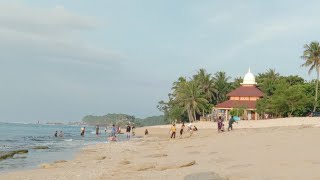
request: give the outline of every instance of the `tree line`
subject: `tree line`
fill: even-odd
[[[264,93],[264,97],[257,101],[257,112],[260,114],[268,114],[272,117],[305,116],[313,111],[317,111],[319,106],[318,91],[320,60],[320,49],[319,42],[311,42],[310,44],[306,44],[301,58],[303,59],[302,67],[308,67],[309,73],[316,70],[317,76],[316,80],[307,81],[301,77],[296,75],[283,76],[274,69],[268,69],[266,72],[260,73],[255,77],[258,84],[258,88]],[[168,95],[168,101],[160,101],[157,106],[158,109],[164,113],[164,116],[169,122],[174,120],[191,122],[197,120],[201,114],[203,115],[211,112],[212,108],[219,103],[227,100],[227,93],[239,87],[242,80],[241,76],[233,79],[224,72],[220,71],[213,74],[208,73],[205,69],[200,69],[198,72],[190,77],[179,77],[177,81],[173,82],[171,91]]]
[[[167,122],[164,117],[163,115],[157,116],[148,117],[143,119],[144,118],[136,118],[135,116],[124,114],[108,113],[110,114],[102,115],[103,116],[88,115],[83,118],[82,121],[88,125],[93,125],[93,126],[97,125],[104,126],[111,126],[114,124],[117,126],[123,127],[127,125],[128,125],[129,122],[137,127],[145,126],[149,126],[166,124]]]

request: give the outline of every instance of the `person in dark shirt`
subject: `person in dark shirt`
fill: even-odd
[[[56,131],[54,135],[54,137],[58,137],[58,131]]]
[[[233,130],[233,126],[232,126],[234,122],[236,122],[233,117],[232,115],[229,121],[228,131],[230,131],[230,129]]]
[[[126,129],[127,140],[128,139],[130,139],[130,134],[131,136],[130,132],[131,134],[131,126],[129,124]]]
[[[148,135],[148,130],[146,129],[145,131],[145,135]]]
[[[96,135],[99,135],[99,125],[97,125],[96,128]]]

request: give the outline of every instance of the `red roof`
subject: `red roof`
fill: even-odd
[[[249,97],[247,96],[254,97],[263,97],[264,94],[263,93],[260,89],[255,86],[241,86],[227,94],[228,97],[232,96],[233,97]]]
[[[252,101],[236,100],[230,100],[226,101],[216,105],[215,107],[218,108],[239,108],[241,107],[249,109],[256,109],[256,101]]]

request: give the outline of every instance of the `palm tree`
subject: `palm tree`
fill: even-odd
[[[180,77],[179,76],[178,81],[173,82],[173,87],[171,88],[173,91],[172,95],[171,93],[170,95],[174,97],[176,96],[177,92],[177,91],[182,85],[183,84],[187,82],[186,78],[184,77]]]
[[[215,103],[219,103],[225,101],[227,99],[226,94],[230,91],[231,87],[231,83],[227,82],[231,79],[229,76],[227,76],[225,72],[216,72],[213,78],[215,85],[216,92],[215,93],[214,97]]]
[[[315,100],[314,105],[313,112],[316,111],[318,95],[319,77],[320,59],[320,49],[319,42],[311,42],[309,45],[307,44],[304,45],[304,49],[303,56],[300,57],[305,60],[305,63],[301,65],[304,67],[309,67],[309,72],[308,70],[309,75],[313,70],[316,70],[317,74],[316,88],[315,91]]]
[[[214,94],[216,91],[215,87],[214,86],[214,81],[211,76],[211,74],[208,74],[205,69],[200,69],[198,72],[198,74],[194,75],[194,82],[195,80],[198,84],[198,85],[203,92],[203,95],[204,93],[206,99],[210,102],[211,102],[214,96]]]
[[[183,108],[184,106],[184,111],[187,111],[188,117],[190,122],[196,120],[196,112],[200,113],[202,109],[205,109],[205,107],[208,102],[201,90],[195,81],[188,81],[180,84],[181,86],[177,89],[176,100]]]

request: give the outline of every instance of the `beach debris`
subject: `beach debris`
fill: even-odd
[[[222,177],[218,174],[214,172],[203,172],[201,173],[197,173],[188,175],[183,179],[186,180],[193,180],[197,179],[206,180],[228,180],[228,178]]]
[[[16,151],[1,152],[0,153],[0,160],[5,160],[3,159],[11,158],[16,154],[23,154],[28,153],[28,150],[14,150]]]
[[[36,150],[39,149],[49,149],[49,147],[47,146],[35,146],[33,147],[31,148]]]

